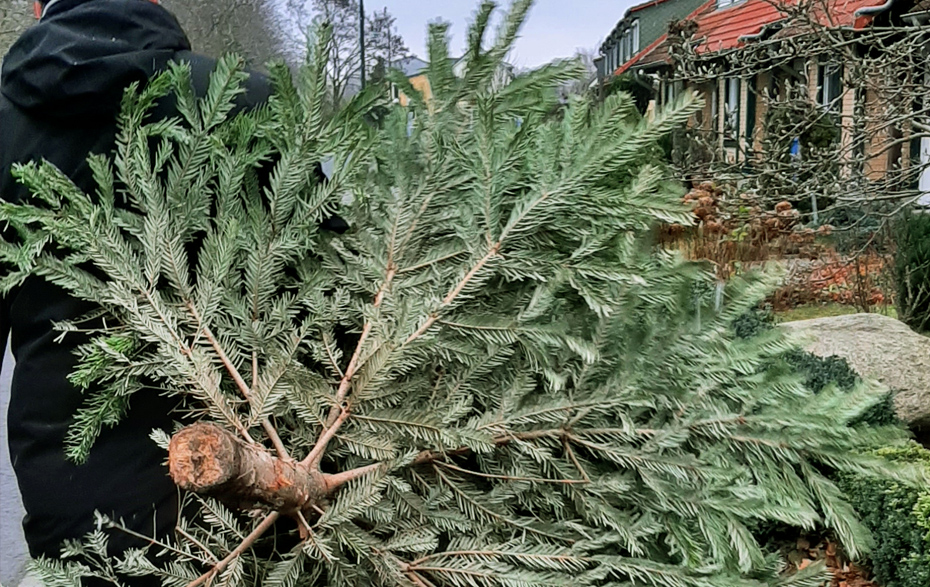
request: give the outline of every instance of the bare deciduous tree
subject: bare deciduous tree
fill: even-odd
[[[672,31],[673,72],[667,81],[703,89],[710,107],[702,124],[696,125],[678,163],[689,177],[700,179],[727,179],[761,195],[800,202],[811,220],[823,222],[825,208],[832,208],[831,218],[855,223],[889,215],[928,195],[930,177],[930,27],[906,14],[887,14],[863,29],[836,25],[831,16],[836,4],[831,0],[806,0],[794,5],[773,1],[785,18],[766,35],[728,52],[695,52],[691,28],[679,26]],[[752,99],[759,123],[750,133],[748,115],[728,110],[721,80],[735,80]],[[745,105],[749,98],[743,96],[738,104]]]
[[[267,0],[163,0],[164,6],[176,15],[190,39],[195,51],[214,57],[231,52],[241,55],[253,67],[260,67],[271,60],[284,57],[285,38],[280,32],[275,14],[275,5]]]
[[[28,0],[4,0],[0,5],[0,59],[6,54],[10,47],[28,26],[33,22],[32,3]]]
[[[333,103],[340,103],[349,95],[358,90],[360,84],[361,56],[359,37],[359,24],[360,10],[358,0],[286,0],[285,7],[286,16],[280,26],[288,40],[288,54],[303,56],[316,24],[327,22],[332,25],[332,39],[327,70],[328,84]],[[410,54],[395,24],[395,19],[385,8],[366,16],[365,30],[366,74],[368,78],[383,76],[383,72],[393,64]]]

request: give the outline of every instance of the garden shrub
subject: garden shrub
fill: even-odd
[[[851,391],[861,379],[844,358],[835,355],[824,358],[800,349],[787,352],[783,357],[791,369],[798,373],[804,378],[805,384],[813,393],[820,393],[827,385],[835,384],[844,391]],[[752,338],[774,327],[774,314],[769,306],[753,308],[739,316],[732,324],[736,336],[743,339]],[[881,401],[851,423],[851,425],[867,424],[873,426],[886,426],[899,424],[893,401],[893,393],[889,392]]]
[[[732,325],[734,332],[738,338],[747,339],[757,336],[763,332],[770,329],[774,326],[774,314],[769,306],[761,307],[757,306],[752,308],[735,319]]]
[[[875,580],[884,587],[927,587],[930,583],[930,488],[919,490],[896,483],[851,475],[840,475],[839,484],[864,523],[874,535],[875,547],[870,556],[871,567]],[[924,464],[930,475],[930,452],[914,443],[904,447],[890,447],[877,450],[876,454],[904,463]]]
[[[794,350],[786,354],[785,359],[795,370],[805,377],[805,385],[815,393],[819,393],[829,384],[834,383],[842,390],[849,391],[858,383],[859,377],[844,358],[837,356],[821,357],[802,350]]]
[[[895,224],[896,255],[895,260],[896,302],[899,319],[918,331],[927,331],[930,327],[930,214],[908,211],[900,216]]]

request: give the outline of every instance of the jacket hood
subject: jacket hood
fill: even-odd
[[[0,80],[0,91],[11,102],[23,110],[39,113],[44,117],[64,118],[111,115],[118,111],[124,89],[133,82],[143,83],[167,64],[178,51],[190,51],[190,43],[176,19],[166,9],[145,0],[59,0],[51,5],[40,22],[28,30],[12,47],[4,59]]]

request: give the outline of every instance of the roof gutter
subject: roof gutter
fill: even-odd
[[[930,22],[930,10],[915,13],[911,13],[903,15],[902,18],[907,21],[913,26],[917,26],[923,23]]]
[[[866,7],[858,9],[854,12],[854,16],[856,17],[877,15],[885,12],[891,8],[895,0],[887,0],[885,3],[879,6]]]
[[[764,36],[765,32],[763,26],[763,30],[755,34],[745,35],[738,37],[737,42],[740,43],[747,43],[753,41],[759,40]]]
[[[765,35],[769,33],[770,29],[777,28],[781,28],[783,22],[779,21],[774,22],[763,25],[758,33],[745,35],[738,37],[737,42],[740,43],[747,43],[753,41],[761,40]]]

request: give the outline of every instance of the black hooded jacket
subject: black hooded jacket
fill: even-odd
[[[63,539],[80,537],[92,529],[95,509],[122,518],[132,529],[150,535],[154,528],[162,534],[172,530],[177,514],[177,491],[166,474],[164,455],[148,437],[153,428],[171,429],[171,404],[153,391],[134,394],[127,417],[113,429],[106,429],[93,448],[86,464],[78,466],[66,460],[63,449],[65,434],[84,396],[66,380],[75,365],[73,348],[82,342],[80,335],[69,334],[59,343],[52,322],[78,318],[91,309],[42,279],[30,278],[15,293],[0,301],[0,354],[10,331],[15,364],[8,420],[10,451],[27,514],[23,525],[32,556],[58,557]],[[95,189],[86,160],[90,153],[110,154],[114,145],[115,121],[123,91],[131,82],[144,82],[172,61],[190,61],[195,89],[203,95],[216,61],[190,53],[190,44],[175,18],[163,8],[143,0],[59,0],[51,5],[43,19],[20,38],[4,59],[0,81],[0,198],[19,203],[28,195],[11,175],[12,164],[45,159],[58,167],[89,194]],[[262,77],[252,75],[240,100],[240,108],[248,108],[267,99],[269,86]],[[116,552],[131,544],[125,534],[115,533],[110,541]]]

